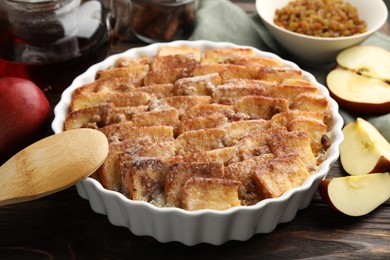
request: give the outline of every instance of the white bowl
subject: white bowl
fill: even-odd
[[[99,213],[107,215],[110,222],[115,225],[127,227],[136,235],[142,235],[151,236],[162,242],[178,241],[187,245],[194,245],[200,243],[207,243],[218,245],[230,240],[247,240],[257,233],[267,233],[273,231],[277,224],[292,221],[298,210],[308,206],[321,180],[326,177],[332,163],[338,159],[339,153],[339,146],[343,137],[341,130],[344,121],[338,113],[338,104],[330,98],[328,90],[316,81],[313,75],[303,71],[303,77],[317,85],[323,95],[327,97],[333,114],[333,120],[330,133],[332,144],[327,153],[327,159],[320,165],[317,173],[311,175],[302,186],[289,190],[278,198],[266,199],[253,206],[240,206],[221,211],[211,210],[189,211],[177,208],[160,208],[146,202],[130,200],[120,193],[103,188],[99,182],[89,177],[75,185],[81,197],[88,199],[93,210]],[[126,56],[130,57],[153,56],[162,45],[179,46],[188,46],[198,48],[202,50],[229,47],[240,47],[251,48],[247,46],[240,46],[229,43],[218,43],[207,41],[178,41],[169,43],[158,43],[143,47],[131,49],[123,53],[111,56],[105,60],[91,67],[84,73],[76,78],[71,85],[63,93],[60,101],[55,108],[55,117],[51,127],[56,134],[63,131],[64,120],[69,108],[72,93],[77,87],[94,81],[96,71],[112,66],[117,58]],[[256,54],[265,57],[271,57],[279,60],[287,67],[299,69],[296,64],[282,59],[273,54],[260,51],[252,48]]]
[[[256,0],[256,8],[259,15],[267,28],[280,45],[284,47],[297,61],[307,66],[316,67],[325,66],[335,62],[336,55],[343,49],[359,44],[375,32],[381,28],[386,21],[388,13],[385,3],[381,0],[343,0],[350,3],[357,8],[360,19],[366,20],[367,26],[367,31],[361,34],[344,37],[315,37],[293,32],[276,25],[273,21],[276,10],[285,6],[292,0]]]

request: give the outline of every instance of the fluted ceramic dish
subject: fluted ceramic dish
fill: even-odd
[[[98,213],[105,214],[113,225],[128,227],[133,234],[141,236],[151,236],[161,242],[177,241],[187,245],[194,245],[200,243],[206,243],[218,245],[230,240],[237,240],[242,241],[247,240],[255,234],[272,232],[278,224],[288,222],[293,220],[298,210],[308,207],[321,180],[326,177],[332,163],[336,161],[339,155],[339,145],[342,140],[342,134],[341,130],[343,123],[342,119],[338,112],[338,105],[329,95],[327,89],[316,81],[315,77],[307,72],[303,71],[303,77],[318,86],[323,95],[327,96],[333,115],[333,121],[330,127],[330,136],[332,144],[327,152],[327,158],[319,167],[318,171],[306,179],[302,186],[289,190],[279,198],[265,199],[252,206],[240,206],[221,211],[211,210],[188,211],[177,208],[160,208],[146,202],[130,200],[120,193],[103,188],[99,182],[92,178],[88,178],[76,184],[79,195],[89,201],[92,209]],[[64,120],[69,108],[72,93],[77,87],[94,81],[96,71],[110,67],[119,57],[130,56],[128,57],[154,56],[159,48],[164,45],[177,46],[188,46],[198,48],[202,50],[229,47],[239,47],[252,48],[247,46],[239,46],[231,43],[203,41],[177,41],[169,43],[158,43],[143,47],[131,49],[123,53],[114,55],[99,63],[92,66],[84,73],[77,77],[69,87],[64,90],[60,101],[55,108],[55,117],[51,128],[57,133],[63,131]],[[284,60],[273,54],[253,49],[258,56],[271,57],[281,61],[287,67],[299,69],[294,63]]]

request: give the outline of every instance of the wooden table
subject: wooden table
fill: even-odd
[[[74,186],[65,190],[38,200],[14,205],[0,207],[0,259],[153,259],[263,259],[298,259],[302,258],[331,259],[339,258],[368,259],[390,259],[390,200],[367,216],[354,218],[345,216],[330,209],[316,193],[309,207],[298,212],[295,219],[289,223],[278,225],[271,234],[257,234],[249,240],[244,242],[231,241],[219,246],[204,244],[188,247],[176,242],[166,243],[160,243],[150,237],[139,237],[132,234],[127,228],[119,227],[110,224],[106,216],[95,213],[90,209],[89,202],[79,197]],[[114,53],[145,44],[136,41],[117,44],[110,52]],[[46,92],[53,108],[59,100],[61,91],[50,90]],[[254,12],[254,1],[244,0],[235,2],[248,12]],[[340,164],[336,163],[329,173],[330,177],[342,175],[342,170]],[[381,30],[390,35],[389,20]]]

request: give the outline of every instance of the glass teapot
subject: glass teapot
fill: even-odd
[[[17,76],[27,78],[33,81],[42,88],[53,87],[64,87],[70,84],[71,80],[91,65],[101,60],[107,56],[109,48],[124,35],[130,23],[131,0],[1,0],[0,8],[0,77],[11,76]]]

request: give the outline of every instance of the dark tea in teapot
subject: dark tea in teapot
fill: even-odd
[[[113,27],[113,11],[104,6],[104,1],[58,0],[38,0],[34,1],[18,0],[5,0],[0,4],[2,8],[0,15],[0,77],[9,76],[15,76],[27,78],[33,81],[42,88],[63,88],[69,85],[75,76],[83,72],[90,66],[106,57],[110,47],[116,39],[112,31]]]

